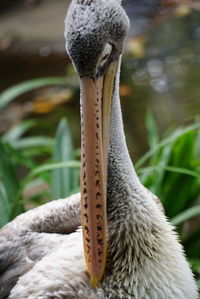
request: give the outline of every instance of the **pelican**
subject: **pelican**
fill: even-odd
[[[0,235],[0,298],[19,299],[75,298],[80,299],[88,298],[182,299],[197,299],[198,295],[193,275],[186,260],[184,252],[172,225],[168,222],[156,197],[141,184],[134,169],[126,145],[120,106],[119,89],[120,64],[124,43],[129,27],[129,20],[119,0],[72,0],[65,22],[66,49],[80,78],[81,100],[81,133],[82,137],[81,172],[81,194],[76,194],[70,197],[51,202],[22,214],[2,228]]]

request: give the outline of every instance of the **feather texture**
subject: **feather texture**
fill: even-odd
[[[173,228],[166,218],[160,205],[155,196],[148,191],[140,182],[135,171],[127,149],[123,127],[119,95],[119,87],[120,65],[119,66],[112,101],[109,148],[107,187],[108,245],[108,256],[105,274],[100,284],[95,288],[91,286],[85,268],[82,235],[80,225],[80,195],[78,194],[65,199],[51,202],[19,216],[0,231],[0,299],[6,298],[13,299],[48,299],[52,298],[67,299],[74,298],[79,299],[98,299],[102,298],[123,299],[198,299],[198,294],[193,275],[186,260],[183,249]],[[73,0],[67,16],[65,38],[66,36],[66,47],[78,71],[80,76],[87,75],[93,78],[98,57],[107,42],[114,47],[119,59],[123,46],[124,38],[128,29],[128,19],[118,0]]]

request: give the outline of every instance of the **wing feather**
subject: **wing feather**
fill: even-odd
[[[68,198],[50,202],[44,205],[27,212],[19,216],[0,230],[0,299],[7,298],[19,279],[22,276],[28,272],[43,258],[55,250],[64,240],[66,236],[65,235],[74,232],[80,225],[80,194],[76,194]]]

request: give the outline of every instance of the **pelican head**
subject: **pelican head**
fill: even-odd
[[[105,74],[108,62],[118,59],[123,49],[124,38],[126,37],[129,26],[129,21],[127,16],[121,5],[119,0],[73,0],[70,6],[65,22],[65,28],[66,48],[80,77],[86,76],[92,78],[96,78]]]
[[[107,224],[106,203],[108,154],[109,144],[110,118],[112,107],[112,101],[116,77],[124,42],[129,26],[129,21],[127,16],[120,4],[120,0],[72,0],[65,22],[65,27],[66,49],[77,71],[80,78],[81,98],[82,152],[81,159],[82,163],[81,172],[81,213],[85,256],[86,264],[92,285],[96,285],[102,278],[105,270],[107,246],[106,228]]]

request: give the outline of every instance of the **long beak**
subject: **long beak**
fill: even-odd
[[[107,226],[106,200],[107,182],[107,172],[109,140],[109,134],[112,96],[117,67],[117,62],[112,62],[108,67],[105,75],[96,79],[92,79],[88,77],[84,77],[80,79],[82,108],[81,109],[82,140],[81,173],[81,212],[83,235],[85,257],[87,269],[92,286],[96,286],[103,276],[105,271],[107,247],[107,238],[106,234]]]

